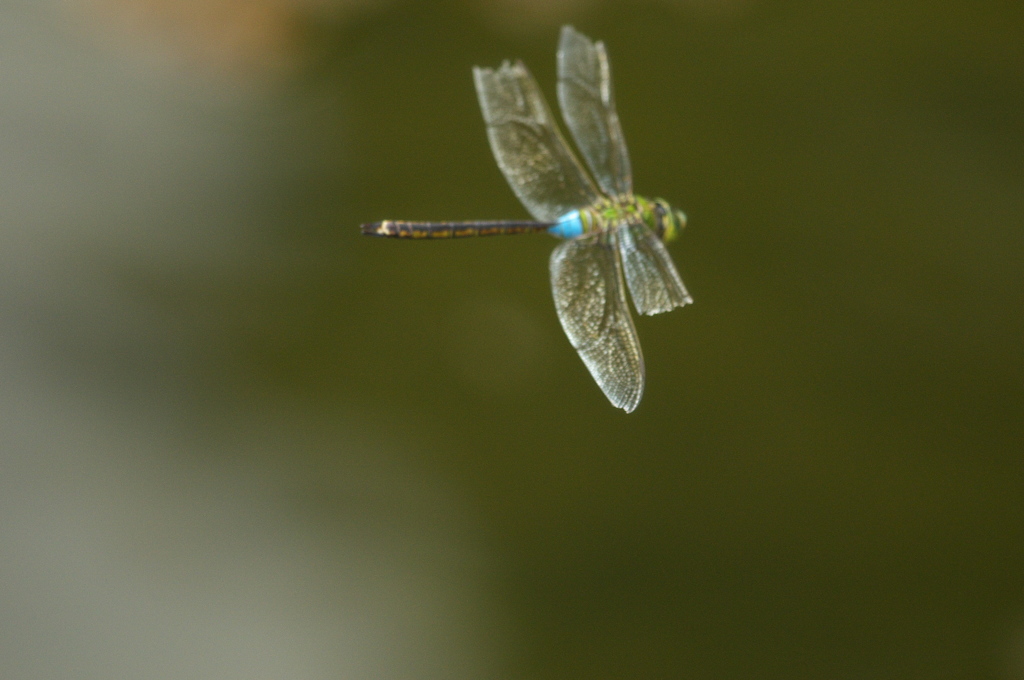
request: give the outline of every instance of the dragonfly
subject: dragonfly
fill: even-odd
[[[603,41],[595,42],[568,25],[562,27],[557,54],[557,94],[563,119],[588,167],[588,174],[563,136],[535,79],[521,61],[506,61],[497,68],[473,68],[474,81],[493,155],[511,188],[533,219],[459,222],[418,222],[389,220],[361,225],[363,235],[410,239],[438,239],[545,232],[562,239],[550,256],[550,277],[556,311],[565,334],[612,405],[631,413],[638,405],[645,387],[645,368],[637,332],[625,297],[627,287],[638,314],[659,314],[693,302],[664,244],[676,238],[686,225],[686,215],[660,198],[649,199],[633,194],[631,164],[615,105],[609,61]]]

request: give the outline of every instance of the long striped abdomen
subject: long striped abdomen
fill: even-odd
[[[499,235],[507,235],[547,231],[553,224],[530,221],[523,222],[511,221],[447,222],[418,222],[385,220],[381,222],[363,224],[361,228],[364,235],[394,238],[429,239],[439,239]]]

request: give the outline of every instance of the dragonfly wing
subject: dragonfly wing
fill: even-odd
[[[626,301],[618,252],[612,242],[613,234],[603,233],[568,240],[556,247],[551,256],[550,267],[555,306],[564,331],[598,384],[612,403],[628,412],[633,411],[639,402],[644,388],[644,365],[637,335]]]
[[[568,211],[593,204],[599,197],[598,191],[564,140],[536,82],[522,63],[505,63],[497,69],[475,67],[474,79],[492,150],[496,161],[516,195],[536,220],[554,222]]]
[[[582,153],[602,190],[609,195],[630,195],[632,191],[631,167],[625,142],[615,107],[609,61],[602,41],[595,43],[570,26],[563,26],[557,55],[558,71],[558,96],[563,116],[579,149]]]
[[[642,221],[624,223],[613,230],[616,234],[626,280],[635,306],[638,312],[649,315],[665,312],[692,302],[690,297],[664,244]]]

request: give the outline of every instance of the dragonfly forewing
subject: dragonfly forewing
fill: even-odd
[[[570,26],[563,26],[557,55],[558,73],[558,97],[563,117],[580,151],[583,155],[602,190],[611,196],[632,194],[631,168],[625,141],[615,107],[609,61],[602,41],[595,43]]]
[[[649,315],[665,312],[688,304],[692,301],[664,244],[642,221],[624,223],[615,229],[626,281],[628,285],[634,305],[639,313]]]
[[[539,221],[554,221],[569,211],[590,205],[599,199],[600,194],[564,140],[536,82],[523,64],[506,62],[497,69],[474,67],[474,79],[492,151],[500,168],[514,192],[530,213]]]
[[[555,248],[550,259],[551,280],[556,309],[563,329],[592,375],[613,405],[630,412],[636,408],[644,390],[644,364],[637,335],[626,301],[618,253],[613,243],[614,237],[612,233],[599,233],[566,241]]]

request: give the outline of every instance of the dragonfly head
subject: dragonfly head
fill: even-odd
[[[681,210],[672,208],[664,199],[656,198],[653,202],[653,211],[655,219],[655,230],[658,235],[663,241],[668,242],[677,238],[685,226],[687,221],[686,216]]]

